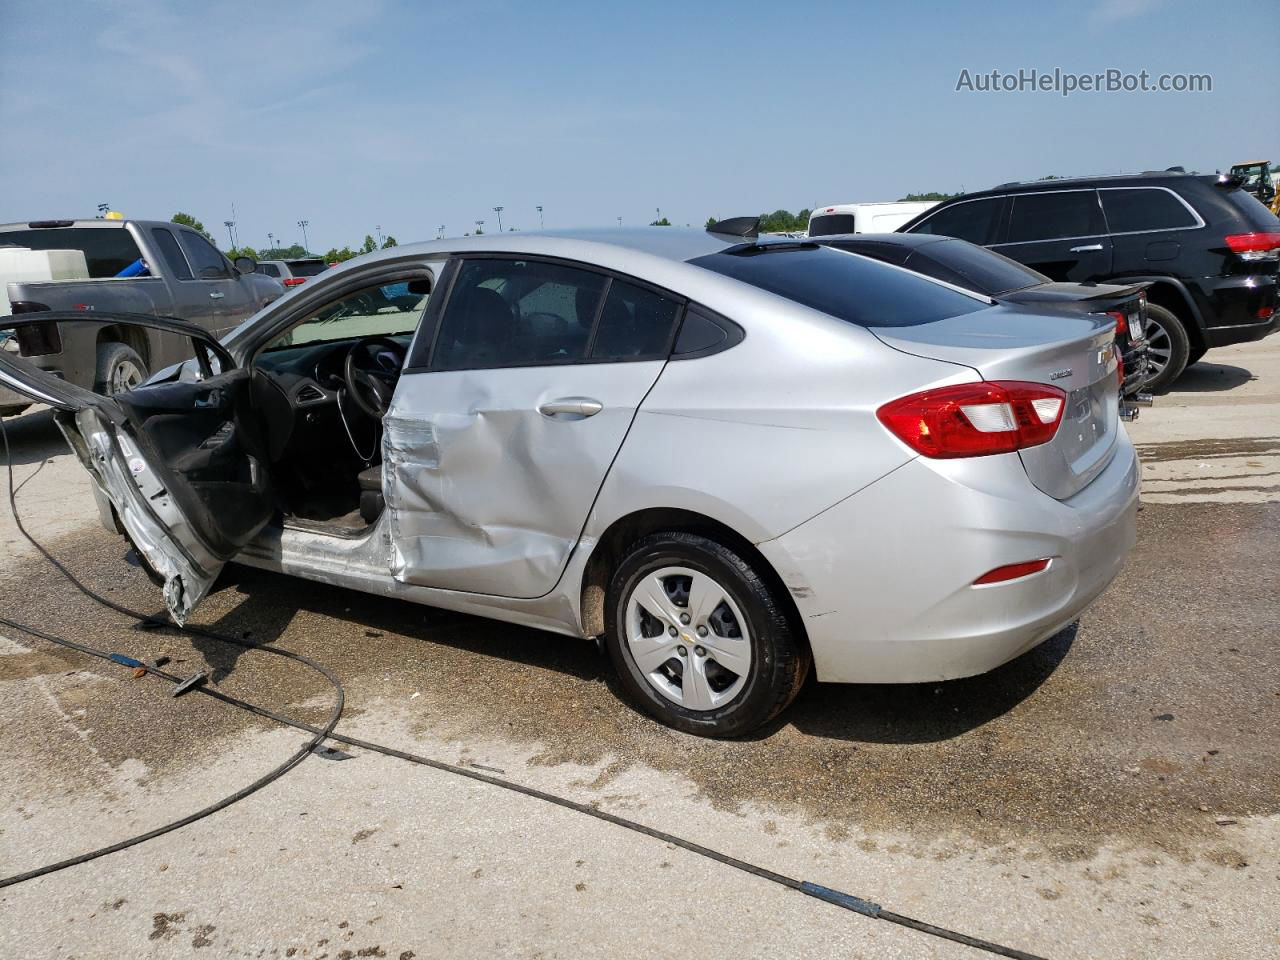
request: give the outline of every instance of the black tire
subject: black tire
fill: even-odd
[[[135,382],[124,389],[130,389],[144,381],[149,375],[146,364],[138,354],[128,345],[117,342],[107,342],[98,345],[94,391],[107,397],[123,390],[122,375],[127,374],[127,379]]]
[[[1177,316],[1164,307],[1149,303],[1147,321],[1145,330],[1149,344],[1149,360],[1153,365],[1162,361],[1163,367],[1147,382],[1147,390],[1154,394],[1164,394],[1182,373],[1189,362],[1190,342],[1185,326]],[[1157,358],[1157,350],[1163,354]]]
[[[1192,345],[1190,348],[1187,361],[1187,366],[1190,366],[1200,361],[1208,351],[1207,347]]]
[[[733,550],[702,536],[680,532],[650,534],[632,545],[612,576],[606,598],[606,643],[627,698],[640,708],[671,728],[699,736],[719,738],[743,736],[773,719],[795,699],[809,671],[812,656],[803,639],[797,636],[786,610],[765,579]],[[742,679],[742,687],[726,702],[707,710],[691,710],[661,694],[636,665],[627,638],[627,610],[632,593],[645,577],[667,567],[687,568],[710,577],[731,599],[743,616],[752,660]]]

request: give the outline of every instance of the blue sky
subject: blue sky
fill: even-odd
[[[233,202],[242,241],[264,247],[268,231],[293,242],[305,217],[312,248],[357,243],[377,226],[402,242],[496,225],[493,205],[504,205],[503,225],[534,229],[543,204],[547,227],[649,222],[658,208],[677,223],[834,202],[892,200],[909,191],[978,189],[1011,179],[1184,166],[1211,171],[1241,160],[1280,159],[1280,82],[1274,68],[1278,13],[1274,0],[1234,0],[1228,17],[1189,0],[1084,0],[1074,3],[695,3],[361,2],[67,2],[63,0],[0,0],[0,221],[92,215],[101,201],[136,217],[165,218],[180,209],[199,217],[224,247]],[[956,93],[959,72],[1033,68],[1081,72],[1122,69],[1213,74],[1211,94]]]

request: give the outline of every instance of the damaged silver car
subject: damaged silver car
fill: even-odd
[[[123,396],[98,397],[0,351],[0,382],[56,408],[55,418],[98,485],[106,524],[125,534],[161,579],[172,616],[185,621],[229,560],[323,582],[583,637],[603,636],[624,688],[636,704],[677,729],[708,736],[742,735],[777,716],[813,669],[820,682],[929,682],[983,673],[1066,627],[1116,576],[1133,542],[1139,476],[1134,450],[1117,419],[1117,361],[1108,317],[1037,315],[869,258],[804,242],[763,240],[737,222],[706,232],[674,229],[484,236],[399,247],[361,258],[297,288],[218,343],[197,327],[146,317],[46,314],[25,323],[134,322],[192,340],[196,358]]]

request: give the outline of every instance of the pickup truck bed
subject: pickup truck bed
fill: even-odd
[[[46,310],[94,310],[176,317],[198,324],[220,337],[285,292],[279,281],[260,274],[238,270],[202,235],[183,225],[157,221],[63,220],[0,225],[0,243],[35,249],[78,249],[84,252],[90,279],[8,283],[6,290],[14,314],[28,315]],[[0,349],[16,350],[37,365],[79,386],[110,393],[114,386],[128,385],[155,370],[189,357],[189,344],[182,338],[145,328],[49,324],[43,328],[26,329],[0,341]],[[20,412],[30,403],[25,397],[0,388],[0,416]],[[144,265],[142,276],[116,277],[140,260]]]

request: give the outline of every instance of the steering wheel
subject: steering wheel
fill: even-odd
[[[361,339],[351,346],[344,361],[344,380],[348,394],[361,412],[373,419],[381,419],[389,408],[407,353],[406,348],[396,341],[386,336],[370,336]],[[387,353],[393,358],[389,363]]]

